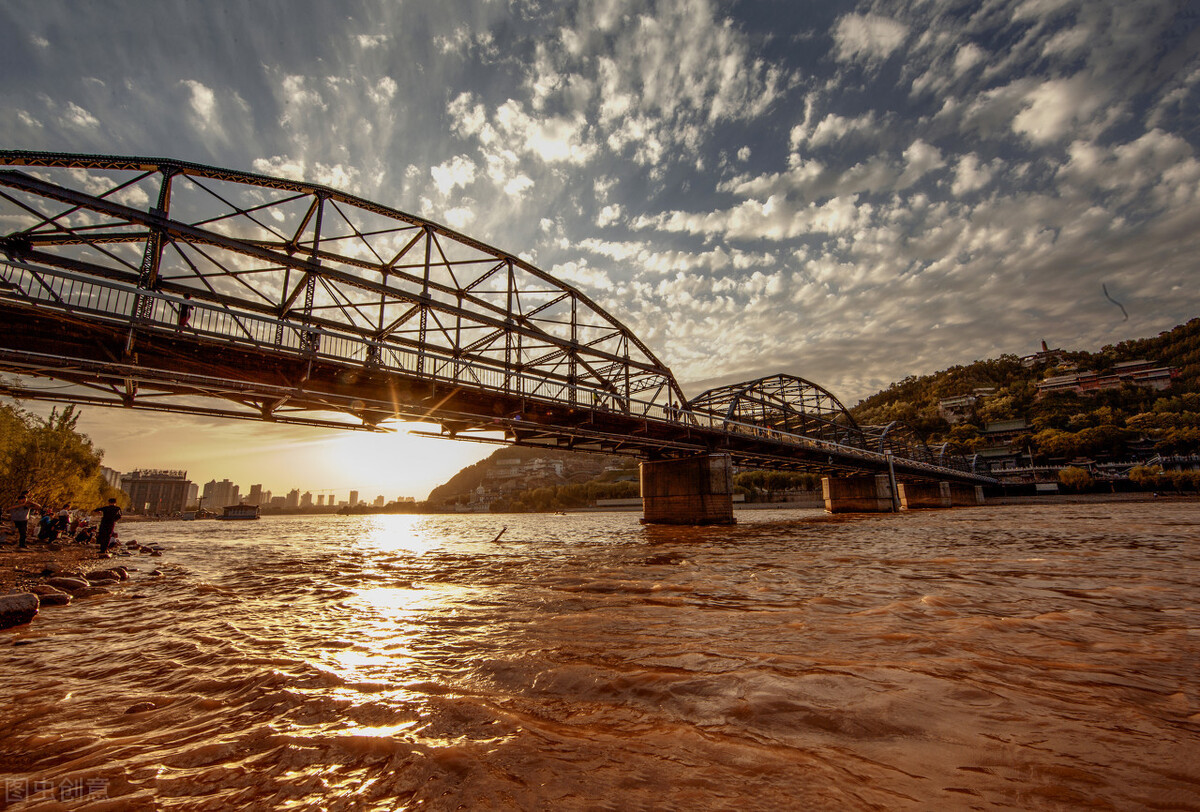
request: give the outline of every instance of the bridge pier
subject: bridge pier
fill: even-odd
[[[888,474],[878,474],[871,476],[825,477],[821,480],[826,510],[831,513],[854,512],[893,512],[896,508]]]
[[[951,506],[978,506],[984,504],[983,487],[956,483],[950,483],[950,490]]]
[[[902,509],[941,508],[948,508],[952,506],[951,491],[951,486],[949,482],[935,482],[902,483],[898,486]]]
[[[643,502],[643,523],[655,524],[698,525],[735,524],[732,506],[733,479],[731,457],[726,454],[710,454],[691,458],[643,462],[640,466],[640,483]]]

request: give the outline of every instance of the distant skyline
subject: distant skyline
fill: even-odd
[[[632,329],[674,372],[689,396],[716,385],[784,371],[811,379],[849,405],[897,380],[1004,353],[1028,354],[1041,345],[1090,348],[1159,332],[1200,314],[1200,8],[1186,0],[1011,0],[899,2],[634,2],[442,2],[70,3],[63,0],[13,0],[0,7],[0,148],[170,157],[323,183],[442,223],[526,259],[578,288]],[[352,434],[147,413],[86,409],[81,423],[114,468],[182,468],[201,481],[224,477],[270,489],[348,490],[420,497],[493,447],[411,437]]]

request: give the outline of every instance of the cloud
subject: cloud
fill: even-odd
[[[379,48],[387,44],[391,38],[388,34],[361,34],[354,38],[361,49],[367,50]]]
[[[469,157],[463,155],[459,155],[431,169],[430,174],[439,193],[444,197],[448,195],[456,188],[460,187],[464,188],[474,182],[476,174],[476,167]]]
[[[817,124],[807,142],[810,147],[818,147],[834,143],[854,132],[871,133],[876,129],[875,111],[870,111],[862,115],[854,118],[848,118],[835,114],[829,114]]]
[[[618,221],[621,217],[622,213],[621,206],[617,204],[603,206],[596,218],[596,226],[601,227],[608,226]]]
[[[990,169],[981,165],[977,155],[970,153],[959,159],[955,167],[955,176],[950,188],[955,197],[961,197],[966,194],[981,189],[991,181],[993,173]]]
[[[844,62],[856,61],[869,63],[884,61],[903,44],[908,34],[908,26],[893,19],[871,14],[847,14],[839,19],[833,32],[837,59]]]
[[[73,102],[68,102],[65,111],[61,116],[61,120],[64,125],[82,129],[96,129],[100,127],[100,122],[98,118],[90,112]]]
[[[1081,124],[1086,123],[1109,99],[1109,93],[1093,88],[1086,78],[1078,76],[1068,79],[1049,80],[1031,87],[1023,96],[1022,110],[1013,118],[1012,127],[1014,131],[1025,136],[1036,144],[1044,144],[1063,139]]]

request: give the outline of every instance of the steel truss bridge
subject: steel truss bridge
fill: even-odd
[[[728,452],[738,465],[825,473],[894,471],[901,478],[987,484],[995,481],[968,461],[930,448],[901,426],[859,427],[838,400],[816,384],[784,374],[719,388],[687,400],[671,372],[638,337],[584,294],[521,259],[430,221],[324,186],[166,159],[0,150],[0,372],[18,376],[0,381],[0,393],[14,397],[346,429],[379,430],[383,421],[400,420],[439,425],[437,436],[630,455],[649,460]],[[30,385],[30,378],[54,378],[57,388]]]

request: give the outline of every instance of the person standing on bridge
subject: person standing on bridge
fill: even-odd
[[[178,329],[187,328],[193,308],[189,302],[191,298],[190,293],[184,293],[184,299],[185,301],[178,306]]]
[[[116,523],[122,516],[120,508],[116,505],[116,498],[110,498],[107,505],[94,509],[93,513],[98,512],[102,514],[100,523],[97,532],[97,538],[101,555],[107,553],[108,548]]]

